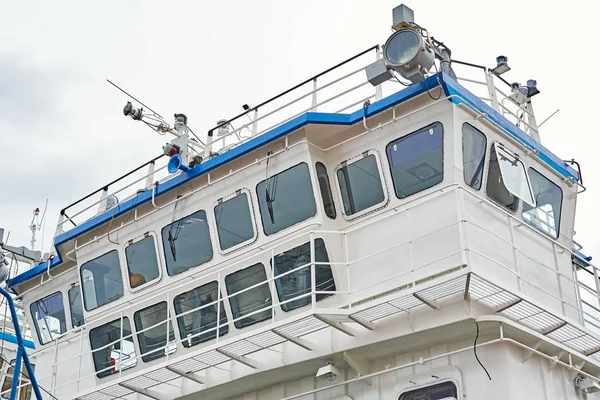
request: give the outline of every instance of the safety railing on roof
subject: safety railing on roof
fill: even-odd
[[[460,75],[463,71],[467,74],[474,70],[479,70],[483,76],[475,79],[462,76],[457,77],[458,82],[469,90],[514,124],[536,140],[540,142],[539,128],[536,119],[532,104],[529,97],[519,90],[520,85],[516,84],[512,84],[505,80],[502,76],[494,74],[493,70],[487,67],[457,60],[452,60],[453,67]]]
[[[569,315],[568,310],[574,310],[579,317],[578,323],[600,333],[600,270],[590,265],[590,270],[596,282],[593,287],[580,279],[580,273],[571,268],[569,273],[562,273],[559,263],[559,255],[566,252],[573,254],[571,250],[517,217],[484,198],[460,185],[452,184],[421,196],[417,196],[407,204],[397,207],[367,221],[343,231],[328,231],[316,230],[296,235],[252,255],[251,259],[257,259],[262,255],[269,255],[271,265],[275,265],[276,256],[292,242],[296,243],[303,238],[309,243],[309,257],[300,265],[294,265],[292,269],[276,275],[275,268],[271,268],[269,277],[234,293],[229,293],[223,286],[223,278],[239,265],[247,267],[248,259],[242,259],[216,271],[206,274],[198,273],[192,277],[196,283],[217,282],[217,298],[175,315],[171,314],[168,306],[165,317],[142,329],[135,329],[128,319],[129,329],[125,328],[125,313],[138,307],[136,303],[125,305],[117,311],[108,313],[90,322],[95,327],[116,320],[119,324],[119,333],[113,341],[95,349],[83,351],[89,330],[87,326],[79,327],[55,340],[53,346],[47,347],[36,354],[53,351],[52,374],[38,380],[45,383],[49,382],[53,391],[76,382],[72,381],[62,382],[57,375],[61,365],[78,363],[77,391],[81,381],[103,373],[123,375],[123,371],[140,363],[143,358],[158,352],[167,362],[177,347],[201,335],[210,335],[218,344],[222,339],[222,329],[246,319],[258,316],[272,324],[281,321],[276,318],[275,310],[287,304],[300,302],[304,307],[316,308],[323,297],[335,295],[337,307],[352,309],[358,300],[351,295],[362,294],[367,289],[401,278],[414,284],[415,276],[429,267],[457,255],[477,252],[471,249],[465,233],[467,228],[480,232],[504,243],[512,249],[513,264],[508,265],[488,254],[478,254],[493,263],[495,267],[507,272],[517,279],[518,293],[532,291],[556,300],[561,304],[562,315]],[[350,258],[349,236],[380,222],[393,223],[392,219],[407,215],[417,206],[438,196],[450,194],[456,195],[457,215],[462,215],[460,208],[464,201],[457,201],[462,196],[469,196],[475,199],[474,204],[505,219],[512,233],[516,228],[524,229],[547,243],[554,254],[554,265],[547,265],[521,245],[513,233],[508,240],[488,228],[466,218],[458,218],[447,225],[418,237],[409,236],[406,240],[353,259]],[[409,254],[413,254],[415,242],[428,238],[446,229],[457,227],[461,237],[461,249],[440,255],[435,259],[420,265],[414,265],[411,257],[407,268],[395,275],[383,277],[375,283],[368,284],[350,279],[350,271],[358,264],[403,247],[408,248]],[[252,304],[247,312],[223,323],[221,317],[222,308],[219,304],[232,301],[247,293],[256,293],[266,286],[271,301],[264,301],[262,307]],[[205,329],[175,340],[173,327],[179,327],[178,320],[188,315],[216,308],[216,320]],[[520,259],[525,259],[555,278],[560,289],[558,293],[551,293],[523,276],[518,267]],[[348,280],[344,285],[344,290],[324,286],[317,282],[317,268],[325,265],[345,269]],[[276,287],[278,279],[310,270],[310,284],[282,299]],[[141,354],[135,354],[134,338],[162,327],[164,338],[155,343],[153,348]],[[326,243],[337,239],[343,249],[337,254],[330,253],[330,261],[317,261],[316,249],[316,238],[326,238]],[[112,361],[102,368],[84,377],[80,374],[84,360],[88,365],[94,354],[110,351]],[[190,284],[186,282],[144,299],[144,303],[158,303],[164,301],[168,304]],[[57,357],[59,345],[76,342],[80,352],[58,361]],[[562,293],[570,287],[578,293],[575,300]],[[496,281],[491,283],[502,286],[502,282]]]

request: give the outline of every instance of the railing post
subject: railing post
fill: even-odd
[[[252,136],[255,136],[257,133],[258,113],[258,109],[254,109],[253,121],[252,126]]]
[[[310,257],[311,267],[310,265],[311,271],[311,292],[312,290],[311,296],[312,308],[314,309],[316,306],[316,282],[315,251],[315,241],[314,232],[310,232]]]
[[[167,302],[166,309],[167,313],[166,314],[166,345],[165,343],[166,358],[167,362],[169,360],[170,348],[169,350],[170,329],[169,330],[170,324],[170,317],[171,319],[170,310],[170,292],[167,292],[166,297],[166,304]]]
[[[13,378],[11,388],[10,396],[10,400],[16,400],[17,395],[20,390],[18,387],[19,383],[21,367],[21,360],[23,352],[24,352],[20,345],[17,349],[17,351],[13,373]]]
[[[598,306],[600,307],[600,298],[598,297],[600,293],[600,284],[598,270],[594,267],[592,266],[594,276],[596,291],[596,301]]]
[[[540,136],[537,123],[534,112],[533,107],[531,101],[523,105],[524,110],[527,115],[527,121],[528,125],[526,128],[530,136],[536,140],[536,141],[541,142]]]
[[[346,269],[347,279],[348,304],[348,308],[351,309],[352,307],[351,294],[352,296],[351,285],[350,267],[349,262],[348,241],[347,232],[343,232],[344,250],[344,260]]]
[[[52,393],[55,394],[56,379],[57,371],[58,341],[58,339],[55,339],[55,345],[53,361],[52,376],[51,385]]]
[[[272,306],[271,310],[272,318],[272,323],[276,322],[275,321],[275,304],[278,303],[275,291],[275,273],[274,248],[272,248],[271,251],[271,281],[269,286],[272,300]]]
[[[559,292],[559,296],[561,300],[561,311],[566,317],[565,301],[564,301],[562,284],[561,279],[561,275],[558,260],[556,246],[552,241],[552,245],[553,257],[555,266],[554,266],[557,276],[557,280]]]
[[[155,161],[151,161],[148,168],[148,172],[146,180],[145,187],[148,188],[152,187],[154,182],[154,175],[155,165]],[[187,160],[185,160],[186,162],[187,164]]]
[[[99,203],[98,212],[99,213],[100,213],[106,210],[106,204],[107,206],[106,200],[108,192],[108,186],[107,186],[103,188],[101,192],[101,198]]]
[[[313,79],[313,85],[312,102],[312,106],[311,110],[312,112],[316,112],[317,110],[317,89],[318,87],[317,82],[317,78]]]
[[[382,91],[382,84],[375,86],[375,101],[381,100],[383,96]],[[375,49],[376,57],[377,62],[380,58],[381,60],[381,51],[379,47]]]
[[[121,309],[120,314],[120,337],[119,342],[120,346],[119,353],[119,359],[118,357],[119,363],[118,367],[119,369],[119,378],[123,377],[122,376],[122,372],[123,368],[122,363],[123,365],[123,324],[124,326],[123,317],[123,312]],[[116,364],[115,367],[117,367]]]
[[[515,265],[514,265],[517,275],[517,284],[519,292],[523,292],[521,276],[520,265],[518,257],[517,249],[516,249],[514,229],[512,218],[509,216],[507,216],[509,226],[510,236],[510,241],[512,249],[513,254],[513,258]]]
[[[222,301],[221,298],[221,272],[219,271],[217,275],[217,291],[218,291],[217,295],[218,301],[217,306],[217,310],[216,331],[216,343],[219,343],[220,331],[220,325],[221,327],[220,319],[221,313],[220,306]],[[191,340],[190,343],[191,345]]]
[[[491,105],[493,109],[499,112],[500,112],[500,108],[493,79],[493,75],[491,71],[490,70],[486,70],[485,72],[485,76],[488,89],[489,98],[491,99]]]
[[[80,339],[79,360],[79,364],[77,374],[77,387],[76,392],[79,393],[80,382],[81,374],[82,353],[83,349],[83,335],[84,327],[80,328]]]

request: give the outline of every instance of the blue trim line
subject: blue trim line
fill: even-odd
[[[538,157],[558,172],[565,178],[572,178],[578,182],[579,176],[578,172],[563,161],[538,142],[524,132],[490,106],[476,96],[472,94],[450,77],[442,73],[442,85],[448,96],[453,95],[459,96],[470,105],[489,116],[489,118],[509,133],[511,137],[529,149],[538,152]],[[455,98],[450,99],[457,105],[460,101]]]
[[[362,121],[364,116],[370,117],[424,93],[429,89],[441,84],[446,96],[455,95],[483,113],[488,114],[492,120],[508,131],[511,136],[528,147],[539,152],[538,156],[554,168],[564,177],[578,180],[578,173],[540,144],[535,141],[509,121],[444,73],[427,78],[426,81],[413,85],[349,114],[342,114],[309,112],[294,119],[195,167],[157,186],[155,190],[155,197],[160,196],[204,174],[258,149],[267,144],[283,137],[309,124],[334,125],[353,125]],[[87,221],[56,237],[55,243],[56,255],[50,262],[50,270],[63,261],[57,247],[115,218],[116,218],[151,200],[153,191],[147,190],[128,201]],[[47,261],[9,280],[9,287],[12,288],[45,272],[48,268]],[[459,103],[458,99],[452,98],[452,102]]]
[[[576,249],[574,249],[572,250],[574,254],[573,256],[576,261],[577,262],[585,267],[589,267],[591,265],[590,263],[593,257],[584,255],[582,252]]]
[[[3,332],[0,331],[0,340],[3,340],[10,343],[17,344],[18,344],[18,340],[17,339],[14,335]],[[23,345],[28,348],[33,349],[35,349],[35,346],[33,342],[25,339],[23,339]]]

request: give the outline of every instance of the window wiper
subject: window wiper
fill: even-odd
[[[173,237],[171,232],[169,229],[168,240],[170,246],[170,250],[173,258],[173,261],[176,261],[176,249],[175,242],[176,238]]]
[[[268,187],[265,188],[266,194],[266,202],[270,220],[273,225],[275,222],[273,206],[274,198],[271,198]]]

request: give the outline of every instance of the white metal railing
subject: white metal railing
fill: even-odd
[[[374,46],[351,58],[254,107],[249,107],[246,111],[223,124],[210,130],[205,150],[204,159],[234,148],[307,112],[349,112],[362,105],[365,101],[382,99],[384,86],[389,93],[397,91],[398,85],[394,79],[374,88],[366,80],[364,68],[382,56],[379,46]],[[102,212],[106,211],[107,199],[117,195],[122,198],[117,205],[136,196],[138,190],[147,190],[154,186],[154,182],[163,182],[173,177],[166,172],[166,156],[162,160],[158,157],[78,201],[61,210],[55,236],[67,231],[77,224],[85,222]],[[467,64],[471,67],[469,73],[474,69],[481,69],[483,73],[483,80],[458,77],[460,83],[486,89],[482,92],[477,90],[472,91],[518,126],[522,126],[526,132],[539,140],[538,130],[531,103],[519,104],[497,86],[497,81],[507,84],[502,78],[495,77],[488,68]],[[148,166],[146,173],[141,173],[143,166]],[[96,199],[92,199],[92,195],[99,195]],[[234,129],[232,122],[239,126]]]
[[[454,192],[456,196],[465,195],[475,197],[479,205],[506,217],[511,230],[516,226],[531,230],[532,234],[538,235],[551,245],[555,253],[573,252],[552,238],[542,234],[533,227],[484,198],[460,185],[453,184],[424,195],[418,196],[407,204],[400,206],[372,219],[343,231],[323,231],[315,230],[299,234],[251,256],[256,260],[260,255],[268,254],[273,267],[276,253],[288,243],[305,237],[310,244],[310,262],[278,275],[274,275],[274,267],[267,279],[235,293],[223,295],[226,291],[222,286],[224,274],[235,269],[238,264],[247,264],[248,260],[239,260],[217,271],[195,277],[194,281],[204,283],[217,280],[217,299],[177,315],[171,315],[170,311],[165,319],[141,330],[135,330],[130,321],[131,333],[123,337],[124,312],[138,306],[134,304],[126,305],[118,311],[107,314],[91,322],[92,326],[99,326],[102,321],[120,320],[120,334],[118,339],[95,350],[83,351],[84,331],[88,330],[89,326],[79,327],[54,341],[54,346],[43,349],[33,354],[38,354],[53,351],[55,355],[52,365],[53,373],[39,381],[51,380],[53,390],[70,385],[75,382],[57,382],[58,366],[76,360],[80,372],[84,357],[92,358],[93,353],[120,343],[120,348],[123,352],[123,341],[145,332],[163,325],[167,327],[163,345],[140,355],[128,354],[128,365],[122,357],[113,365],[85,376],[77,376],[78,391],[80,381],[114,368],[121,375],[133,358],[136,362],[144,356],[159,351],[164,352],[167,361],[175,346],[192,338],[188,336],[171,341],[171,327],[177,327],[177,319],[189,314],[199,312],[208,307],[217,307],[217,316],[215,325],[192,336],[204,335],[213,332],[217,343],[221,340],[220,330],[226,325],[221,323],[221,303],[256,289],[266,284],[269,288],[272,303],[227,321],[227,326],[253,315],[269,312],[271,324],[276,323],[274,311],[283,304],[310,297],[307,307],[317,307],[317,295],[346,295],[337,302],[340,307],[352,307],[353,301],[347,296],[360,293],[370,287],[348,280],[346,290],[324,291],[318,290],[316,279],[316,265],[327,265],[345,268],[348,278],[354,265],[402,246],[408,246],[412,253],[413,242],[426,238],[444,229],[454,226],[469,226],[491,235],[511,246],[515,255],[513,268],[481,253],[476,253],[516,276],[519,284],[519,291],[523,291],[522,284],[560,301],[564,315],[567,307],[576,310],[581,317],[580,323],[600,330],[600,296],[597,290],[582,282],[573,274],[561,273],[558,265],[550,266],[538,261],[524,249],[520,248],[513,235],[507,240],[488,229],[468,219],[462,219],[428,233],[351,260],[349,258],[348,235],[361,230],[375,223],[410,211],[416,204],[444,193]],[[517,253],[557,277],[560,288],[562,279],[578,292],[583,288],[590,297],[584,300],[580,297],[574,302],[567,298],[547,291],[524,278],[519,270]],[[312,270],[310,290],[280,302],[275,289],[275,281],[308,267]],[[315,238],[328,236],[342,237],[342,255],[331,257],[331,262],[317,262],[315,258]],[[462,252],[473,252],[465,238],[464,248],[417,267],[412,265],[407,270],[381,280],[378,285],[409,275]],[[170,300],[190,284],[187,282],[144,299],[144,303],[166,301],[168,311]],[[79,340],[80,353],[59,362],[56,357],[58,347],[74,341]],[[599,276],[598,268],[591,266],[594,276]],[[584,309],[583,304],[593,307],[593,312]]]
[[[478,79],[474,79],[461,76],[457,77],[458,82],[465,86],[481,99],[487,103],[495,110],[500,113],[510,121],[538,141],[540,140],[539,131],[532,105],[530,101],[520,102],[516,100],[519,98],[512,89],[510,83],[500,77],[493,74],[491,69],[481,66],[465,63],[455,62],[452,67],[459,70],[463,67],[480,70],[483,76]],[[503,90],[498,86],[502,86],[507,87]]]

